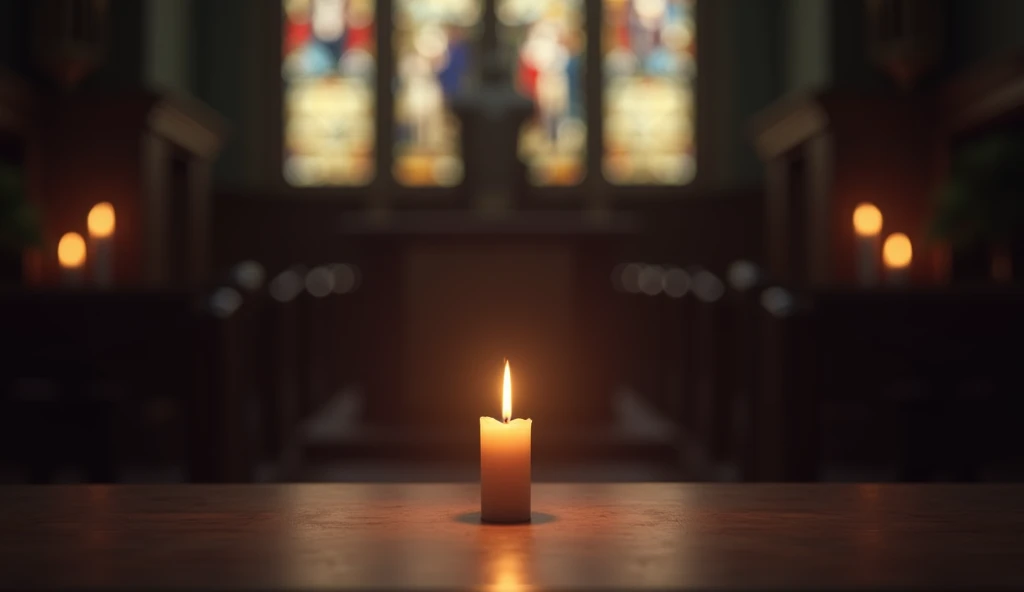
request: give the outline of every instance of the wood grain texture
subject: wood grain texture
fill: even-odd
[[[480,588],[497,590],[546,589],[983,589],[1024,587],[1024,486],[942,485],[546,484],[534,485],[534,525],[496,526],[478,524],[478,488],[471,484],[313,484],[297,485],[46,486],[0,488],[0,589],[181,589],[185,590],[438,589]]]

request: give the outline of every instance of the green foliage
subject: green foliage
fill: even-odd
[[[0,165],[0,251],[19,251],[24,248],[39,245],[41,241],[41,235],[38,214],[26,198],[21,172],[14,167]]]
[[[956,247],[1005,241],[1018,231],[1024,230],[1024,134],[999,133],[983,137],[964,146],[955,156],[949,180],[939,192],[936,215],[931,228],[936,237],[948,240]]]

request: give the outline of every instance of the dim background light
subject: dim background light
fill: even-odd
[[[853,216],[853,225],[856,233],[860,236],[868,237],[878,235],[881,231],[883,223],[883,218],[881,212],[875,205],[868,203],[862,203],[855,208]]]
[[[70,232],[63,235],[58,244],[58,259],[62,267],[69,268],[77,268],[84,264],[86,257],[86,247],[84,239],[80,234],[74,232]]]
[[[886,266],[890,268],[904,268],[909,266],[912,260],[912,245],[908,237],[902,233],[894,233],[886,238],[883,248],[883,260]]]
[[[107,202],[96,203],[90,211],[87,218],[87,225],[90,236],[98,238],[105,238],[109,236],[114,232],[116,222],[114,209],[111,203]]]

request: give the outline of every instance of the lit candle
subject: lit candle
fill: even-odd
[[[112,282],[113,268],[113,235],[115,228],[115,213],[112,204],[108,202],[102,202],[95,205],[90,211],[87,218],[87,225],[89,233],[89,251],[91,255],[92,276],[95,283],[101,287],[109,287]]]
[[[908,237],[902,233],[893,233],[886,238],[883,248],[883,259],[886,269],[888,282],[895,285],[906,285],[909,281],[909,270],[913,257],[912,245]]]
[[[73,232],[68,232],[62,236],[58,244],[57,254],[61,270],[61,275],[63,283],[68,286],[77,286],[81,285],[83,268],[86,260],[86,247],[85,242],[80,234]]]
[[[861,203],[855,208],[853,216],[853,224],[856,236],[857,248],[857,275],[858,283],[862,286],[872,286],[878,282],[878,262],[880,258],[880,237],[883,221],[882,213],[875,205],[868,203]]]
[[[531,419],[511,419],[511,382],[509,365],[506,360],[504,372],[502,407],[502,421],[487,417],[480,417],[481,457],[481,520],[487,522],[513,523],[530,521],[531,509]]]

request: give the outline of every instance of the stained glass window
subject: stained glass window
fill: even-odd
[[[375,174],[374,150],[376,136],[375,121],[375,79],[376,71],[375,0],[283,0],[284,158],[284,177],[293,186],[331,186],[366,185]]]
[[[694,101],[696,74],[695,0],[603,0],[604,136],[603,173],[612,184],[684,184],[692,181],[696,173]]]
[[[393,43],[396,69],[395,102],[395,147],[394,176],[398,182],[407,186],[451,186],[460,183],[464,176],[464,165],[461,152],[461,126],[458,118],[451,108],[452,100],[473,81],[476,70],[474,51],[481,23],[482,0],[395,0]]]
[[[499,0],[496,9],[503,44],[512,49],[514,64],[513,69],[517,90],[534,102],[535,111],[522,129],[519,142],[520,157],[528,167],[531,183],[542,186],[573,185],[581,181],[585,172],[586,136],[583,72],[586,34],[585,27],[585,9],[583,0]]]

